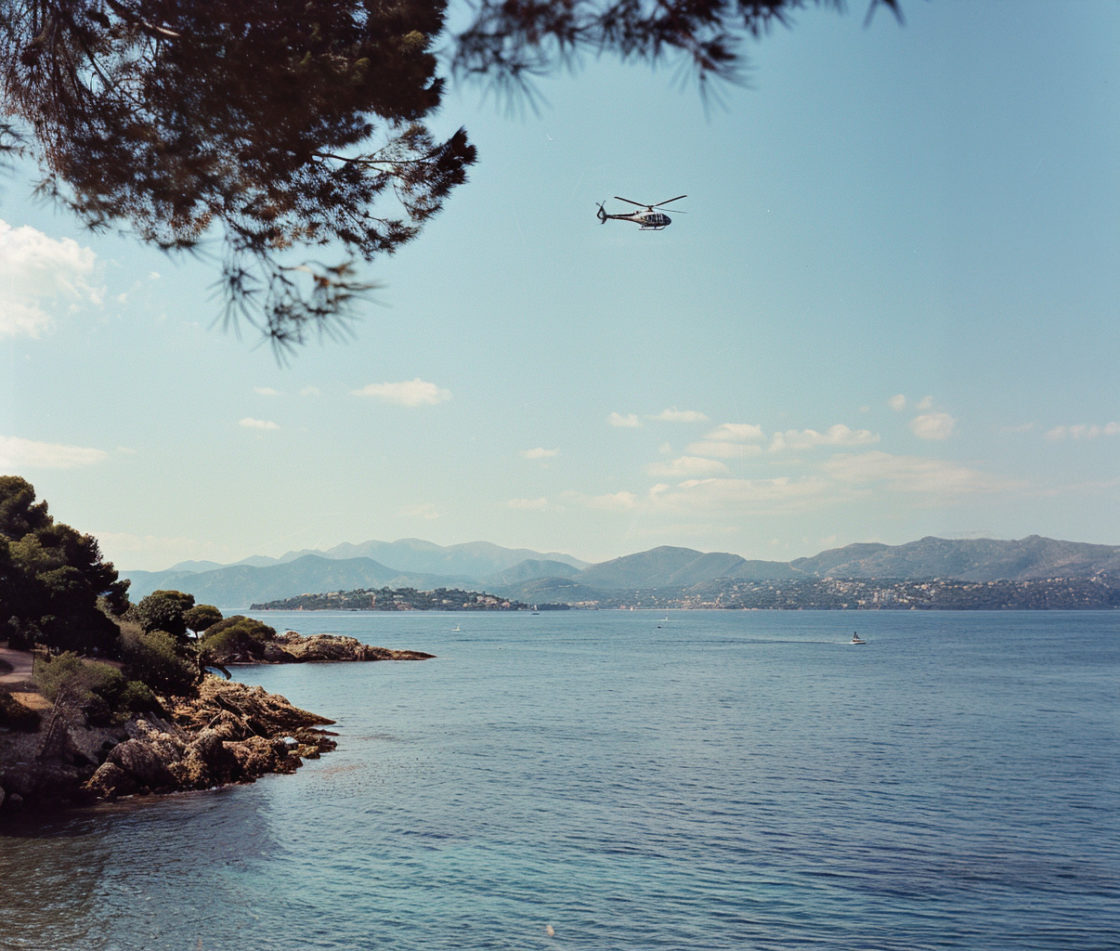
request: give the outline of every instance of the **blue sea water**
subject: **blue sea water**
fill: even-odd
[[[339,749],[289,775],[225,790],[124,803],[67,818],[0,826],[0,948],[6,950],[201,951],[634,949],[798,949],[1080,951],[1120,949],[1120,615],[1104,613],[609,612],[524,614],[263,614],[277,629],[351,634],[376,645],[431,651],[438,659],[419,663],[344,664],[251,668],[237,675],[337,721]],[[855,626],[868,644],[847,644]]]

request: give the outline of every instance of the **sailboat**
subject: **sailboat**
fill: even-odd
[[[867,642],[859,636],[857,632],[853,632],[853,634],[850,643],[854,645],[861,645]]]

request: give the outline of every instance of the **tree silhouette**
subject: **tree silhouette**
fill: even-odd
[[[373,286],[359,278],[354,261],[370,262],[412,240],[466,176],[477,155],[463,128],[441,142],[425,124],[440,104],[444,86],[435,49],[444,29],[446,1],[392,0],[6,0],[0,6],[0,158],[17,150],[32,157],[44,173],[38,191],[69,207],[89,228],[128,227],[143,241],[170,252],[207,253],[203,237],[220,238],[220,281],[228,321],[245,318],[281,348],[306,341],[310,332],[342,330],[354,299]],[[474,0],[472,24],[450,40],[449,69],[458,76],[489,78],[501,88],[525,90],[529,77],[547,73],[589,51],[656,63],[674,52],[688,57],[704,90],[712,79],[736,80],[743,36],[758,36],[806,6],[842,7],[842,0],[557,0]],[[331,264],[306,255],[326,246],[341,247],[347,258]],[[869,14],[881,3],[897,11],[897,0],[870,0]]]
[[[113,564],[103,560],[97,540],[53,519],[45,502],[36,502],[35,490],[26,480],[15,476],[0,476],[0,637],[14,638],[17,645],[39,642],[55,650],[114,653],[118,629],[101,608],[119,615],[127,606],[128,581],[119,579]]]
[[[485,77],[502,91],[531,92],[527,84],[531,78],[551,73],[560,65],[576,65],[582,54],[615,54],[622,59],[656,64],[673,57],[681,57],[692,69],[703,93],[707,94],[713,81],[740,82],[744,60],[740,48],[743,37],[761,38],[775,25],[792,26],[792,14],[808,7],[830,7],[842,12],[844,0],[575,0],[560,3],[475,0],[477,12],[471,25],[457,36],[450,65],[455,73]],[[886,6],[901,20],[900,0],[868,0],[868,21],[878,6]]]

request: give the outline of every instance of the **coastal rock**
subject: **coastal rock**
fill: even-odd
[[[228,749],[229,745],[220,731],[208,728],[203,730],[186,748],[182,759],[176,764],[175,773],[181,787],[187,788],[202,789],[231,782],[241,781],[242,777],[239,770],[237,757]]]
[[[269,636],[261,640],[259,634],[252,637],[217,637],[203,640],[208,665],[224,671],[226,667],[240,665],[330,662],[418,660],[431,659],[434,655],[417,651],[385,648],[364,644],[355,637],[332,634],[302,635],[292,630],[282,634]]]
[[[112,748],[106,761],[130,776],[139,789],[155,792],[176,788],[177,780],[172,768],[182,757],[182,751],[173,744],[167,744],[157,741],[149,742],[139,739],[130,739]]]
[[[291,773],[305,762],[337,747],[332,734],[322,728],[334,721],[297,707],[282,696],[269,693],[262,688],[207,675],[193,697],[164,698],[161,714],[143,714],[121,723],[92,728],[81,708],[45,704],[38,731],[0,731],[0,807],[44,809],[123,797],[205,788],[231,783],[251,782],[267,773]],[[289,631],[264,652],[273,663],[361,660],[420,660],[433,655],[368,646],[354,638],[323,634],[306,638]]]
[[[3,771],[0,775],[0,787],[5,790],[5,810],[21,805],[36,806],[40,804],[78,804],[87,798],[80,787],[88,768],[84,769],[69,763],[53,760],[41,761],[27,761],[4,765]]]
[[[290,631],[276,637],[273,643],[296,662],[357,661],[414,660],[432,659],[434,655],[416,651],[391,649],[365,644],[353,637],[329,634],[303,635]],[[292,662],[282,660],[278,662]]]
[[[210,725],[217,718],[233,731],[242,731],[242,736],[257,735],[283,735],[299,728],[331,724],[331,720],[294,706],[283,696],[266,692],[262,687],[208,677],[200,685],[198,697],[177,703],[173,711],[174,722],[182,728],[195,732]]]
[[[302,764],[298,756],[290,755],[282,740],[255,736],[232,746],[231,753],[236,759],[239,769],[246,778],[255,778],[272,773],[292,773]]]
[[[261,654],[260,661],[266,663],[274,664],[293,663],[299,662],[299,658],[283,648],[282,646],[274,641],[269,641],[263,647]]]
[[[110,748],[102,764],[81,774],[72,767],[66,782],[70,794],[48,790],[41,763],[30,791],[39,805],[74,800],[76,788],[87,798],[111,800],[124,796],[206,788],[233,783],[250,782],[268,773],[291,773],[302,764],[301,756],[312,756],[334,747],[334,740],[317,727],[333,722],[294,706],[282,696],[268,694],[263,688],[208,677],[200,686],[197,698],[179,698],[169,705],[169,718],[150,716],[131,720],[123,727],[127,738]],[[295,738],[295,746],[290,750],[284,738]]]
[[[139,791],[139,785],[133,776],[115,763],[106,760],[84,784],[84,789],[96,799],[113,800],[117,798],[134,794]]]

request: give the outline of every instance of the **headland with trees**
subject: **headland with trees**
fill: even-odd
[[[160,793],[250,781],[268,772],[289,772],[335,746],[327,718],[297,708],[282,697],[230,680],[227,665],[253,663],[291,663],[322,660],[415,660],[432,655],[363,645],[353,638],[283,634],[257,620],[238,615],[226,618],[216,606],[196,603],[192,594],[171,590],[154,591],[134,605],[113,564],[103,559],[97,540],[55,520],[30,483],[17,476],[0,476],[0,813],[22,808],[48,808],[137,794]]]

